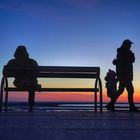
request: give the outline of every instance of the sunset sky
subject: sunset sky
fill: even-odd
[[[116,55],[116,50],[121,44],[123,40],[128,38],[134,42],[131,50],[135,53],[136,61],[134,64],[134,73],[135,101],[140,102],[140,27],[140,0],[0,0],[0,62],[1,60],[0,69],[0,79],[2,76],[2,69],[9,59],[13,58],[13,53],[18,45],[25,45],[31,57],[37,60],[39,65],[54,66],[99,66],[101,70],[101,78],[103,83],[104,101],[107,101],[104,78],[108,69],[115,69],[112,62]],[[71,99],[79,100],[92,100],[92,95],[88,93],[62,94],[64,93],[56,94],[54,93],[44,94],[45,95],[37,94],[37,100],[73,100]],[[74,81],[66,79],[53,79],[47,79],[44,81],[40,81],[45,87],[53,87],[57,85],[62,86],[71,86],[92,87],[91,81],[87,80]],[[13,94],[10,100],[26,100],[26,95]],[[127,101],[126,92],[120,99],[120,101]]]

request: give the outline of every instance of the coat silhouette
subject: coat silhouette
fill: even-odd
[[[116,64],[116,71],[118,80],[129,81],[133,81],[133,64],[135,61],[135,57],[133,52],[124,46],[121,46],[121,48],[118,48],[117,51],[117,58],[115,66]]]

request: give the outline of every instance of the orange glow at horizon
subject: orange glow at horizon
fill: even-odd
[[[35,102],[40,101],[63,101],[74,102],[78,101],[85,102],[93,102],[94,100],[94,93],[90,92],[46,92],[40,92],[42,93],[36,92],[35,98]],[[41,87],[52,87],[50,88],[57,87],[64,87],[69,88],[73,87],[78,88],[92,88],[93,86],[94,80],[84,79],[63,79],[51,79],[49,78],[44,80],[42,79],[38,79],[40,84],[43,86]],[[28,101],[28,93],[26,92],[17,92],[15,93],[10,93],[9,96],[9,101]],[[135,90],[134,97],[134,102],[140,102],[140,93],[139,95],[140,89],[138,85],[139,85],[137,81],[135,81],[134,86]],[[106,92],[105,83],[104,79],[102,82],[103,88],[103,102],[108,102],[111,100],[107,97]],[[125,90],[123,94],[118,98],[117,102],[128,102],[128,98],[126,90]],[[12,84],[12,80],[14,79],[11,79],[10,83]],[[99,101],[99,96],[98,99]]]
[[[78,101],[85,102],[93,102],[94,100],[94,93],[88,92],[66,92],[68,93],[62,92],[51,92],[47,93],[43,92],[39,93],[40,92],[36,92],[35,98],[35,102],[42,101],[57,101],[74,102]],[[21,93],[10,93],[9,96],[9,101],[28,101],[28,93],[23,92]],[[125,91],[119,98],[117,101],[118,102],[128,102],[127,92]],[[134,96],[134,102],[140,102],[140,95],[137,93],[135,93]],[[111,99],[106,96],[106,92],[104,92],[103,95],[103,102],[109,102],[110,100]],[[98,99],[99,101],[99,96]]]

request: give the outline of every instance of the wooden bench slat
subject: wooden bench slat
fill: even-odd
[[[64,92],[62,91],[71,92],[97,92],[100,90],[97,88],[42,88],[40,89],[36,89],[36,91],[41,91],[56,92]],[[8,88],[4,90],[7,91],[16,91],[14,92],[21,91],[27,91],[27,89],[22,89],[11,87],[13,88]]]
[[[14,77],[17,72],[17,70],[21,71],[26,73],[26,71],[34,71],[32,72],[38,71],[38,77],[59,77],[57,78],[61,77],[64,78],[68,77],[73,78],[73,77],[78,78],[86,78],[87,75],[87,78],[95,78],[99,77],[100,73],[100,68],[98,67],[74,67],[66,66],[68,67],[58,66],[59,67],[53,66],[46,66],[30,67],[19,68],[15,67],[8,67],[4,66],[3,75],[7,77]]]
[[[85,73],[87,74],[75,73],[41,73],[38,75],[38,79],[39,78],[43,77],[42,78],[46,77],[50,78],[48,77],[53,78],[90,78],[88,79],[93,78],[98,78],[97,74],[89,74]]]
[[[89,72],[98,71],[96,72],[100,71],[100,68],[98,67],[78,67],[74,66],[76,67],[70,66],[40,66],[38,67],[39,71],[44,71],[42,70],[46,71],[59,72],[59,71],[62,72],[62,71],[65,72]]]

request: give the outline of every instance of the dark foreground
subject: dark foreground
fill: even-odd
[[[135,113],[131,113],[127,111],[107,112],[99,113],[95,113],[92,111],[55,111],[51,110],[53,111],[35,112],[21,112],[23,111],[17,112],[9,112],[5,113],[5,112],[0,113],[0,140],[90,140],[88,139],[97,140],[140,140],[140,112]]]

